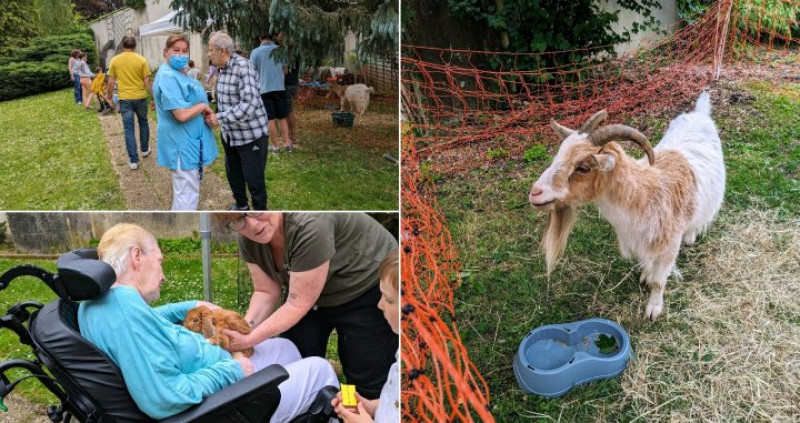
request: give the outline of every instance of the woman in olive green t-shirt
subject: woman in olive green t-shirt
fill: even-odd
[[[381,261],[389,251],[397,247],[397,241],[380,223],[364,213],[250,213],[233,215],[227,226],[239,233],[240,252],[248,267],[254,284],[254,292],[245,318],[255,328],[250,335],[231,334],[233,349],[244,349],[271,337],[280,335],[294,341],[302,356],[325,356],[329,335],[336,328],[339,341],[339,355],[348,383],[354,384],[361,395],[369,399],[377,398],[395,357],[399,342],[377,306],[380,296],[378,268]],[[277,308],[283,288],[288,290],[286,301]]]

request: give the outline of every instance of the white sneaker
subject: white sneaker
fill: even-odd
[[[129,165],[131,170],[137,170],[139,167],[138,161],[137,163],[130,163]]]
[[[149,148],[148,150],[144,151],[141,153],[142,157],[148,157],[150,155],[151,151]]]

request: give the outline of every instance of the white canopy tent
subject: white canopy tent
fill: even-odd
[[[177,15],[178,11],[170,11],[168,14],[152,22],[139,26],[139,33],[140,37],[177,34],[184,32],[184,30],[170,21]]]

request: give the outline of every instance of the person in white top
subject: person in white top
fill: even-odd
[[[189,60],[188,65],[189,68],[187,72],[187,75],[197,80],[200,80],[200,70],[195,67],[195,64],[193,60]]]
[[[400,421],[401,400],[400,395],[399,350],[397,351],[395,362],[391,365],[387,379],[381,390],[380,397],[375,400],[369,400],[364,398],[356,392],[357,404],[356,410],[344,407],[341,403],[342,398],[340,392],[331,402],[335,412],[344,423],[395,423]],[[399,294],[399,251],[396,247],[386,255],[379,267],[381,298],[377,307],[382,311],[393,332],[399,335],[400,323]]]

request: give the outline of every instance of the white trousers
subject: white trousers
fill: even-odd
[[[199,173],[197,169],[189,170],[180,170],[180,157],[178,157],[178,164],[176,170],[170,170],[173,184],[173,194],[172,211],[193,211],[197,210],[199,201],[200,189]]]
[[[326,359],[319,357],[313,357],[301,358],[296,346],[289,340],[282,338],[272,338],[254,346],[254,353],[250,359],[256,372],[272,364],[281,364],[289,374],[289,378],[278,386],[281,396],[279,405],[271,419],[270,423],[280,423],[287,422],[301,414],[307,411],[320,390],[324,387],[330,385],[339,387],[339,383],[335,373],[330,364]]]

